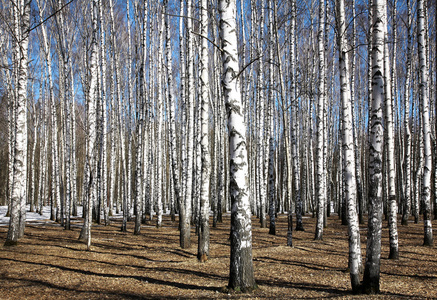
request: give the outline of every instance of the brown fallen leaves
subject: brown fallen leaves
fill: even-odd
[[[114,219],[109,226],[94,225],[92,229],[92,251],[87,251],[85,245],[77,240],[82,220],[76,220],[71,231],[64,230],[57,224],[47,221],[44,225],[28,223],[24,239],[16,247],[0,247],[0,299],[185,299],[214,298],[218,299],[237,298],[255,299],[270,298],[340,298],[367,299],[368,296],[355,296],[351,292],[347,263],[348,248],[346,227],[341,225],[337,216],[330,217],[322,241],[313,241],[315,220],[311,218],[304,218],[305,232],[294,232],[294,248],[286,247],[287,217],[279,214],[276,236],[268,235],[268,229],[259,228],[257,219],[253,218],[253,251],[255,274],[259,288],[249,294],[229,293],[226,288],[229,269],[229,216],[224,216],[224,223],[215,228],[211,228],[211,246],[208,260],[202,263],[197,260],[196,235],[192,234],[192,247],[187,250],[180,248],[176,221],[172,223],[169,216],[164,218],[163,227],[158,229],[153,225],[144,225],[139,236],[133,235],[133,222],[128,224],[129,233],[120,232],[120,222]],[[400,260],[388,260],[388,230],[385,222],[383,236],[381,275],[381,294],[371,298],[390,299],[432,298],[437,297],[437,252],[435,247],[423,247],[423,224],[410,223],[408,227],[399,226]],[[361,235],[363,257],[365,254],[365,243],[366,229],[362,227]],[[0,239],[4,241],[8,229],[4,225],[0,230]],[[437,222],[433,222],[435,229]]]

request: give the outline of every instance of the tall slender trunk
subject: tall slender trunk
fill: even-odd
[[[105,41],[106,37],[105,28],[105,20],[103,16],[103,1],[99,0],[99,10],[98,10],[100,26],[100,51],[101,79],[100,83],[101,93],[98,94],[101,99],[100,104],[101,124],[100,151],[101,179],[101,192],[102,210],[104,218],[104,225],[108,224],[107,198],[107,192],[108,188],[107,181],[107,134],[107,110],[106,87],[106,46]],[[100,211],[98,213],[100,216]]]
[[[186,27],[187,35],[188,36],[186,45],[187,59],[187,68],[186,72],[187,80],[186,79],[187,87],[187,92],[185,100],[187,104],[186,110],[187,120],[187,140],[186,157],[187,165],[185,168],[185,172],[184,176],[186,180],[185,185],[184,205],[185,211],[185,224],[183,224],[185,236],[184,237],[184,246],[181,248],[190,248],[190,243],[189,238],[190,224],[192,212],[192,204],[191,204],[193,192],[193,155],[194,133],[194,61],[193,50],[192,15],[192,0],[187,0],[187,14],[188,18]]]
[[[70,85],[71,107],[71,144],[72,142],[71,149],[71,188],[72,210],[72,215],[77,217],[77,195],[78,197],[77,188],[77,172],[76,149],[76,120],[75,105],[74,82],[74,74],[72,64],[72,60],[70,58]]]
[[[258,141],[258,174],[259,196],[259,214],[261,229],[266,227],[266,189],[266,167],[265,163],[266,153],[265,138],[266,140],[265,131],[265,98],[264,91],[265,89],[264,84],[265,80],[264,75],[263,55],[264,51],[263,49],[264,43],[264,22],[265,0],[262,0],[259,21],[260,27],[258,47],[258,51],[261,58],[259,62],[258,87],[258,126],[259,124],[258,133],[259,134]]]
[[[269,9],[269,25],[268,23],[270,45],[269,50],[269,59],[271,63],[269,65],[268,90],[268,97],[266,110],[267,114],[266,123],[266,138],[269,146],[267,169],[267,180],[269,207],[269,234],[276,235],[276,217],[275,194],[276,188],[275,184],[274,163],[274,147],[273,142],[274,136],[273,109],[274,97],[273,84],[274,86],[273,53],[273,48],[275,44],[274,38],[273,17],[273,2],[270,0],[268,1]]]
[[[256,288],[253,268],[252,255],[252,242],[251,215],[248,184],[248,166],[246,138],[246,128],[243,114],[239,80],[236,76],[239,72],[236,29],[236,1],[232,0],[228,1],[220,0],[219,4],[220,20],[220,33],[221,37],[223,69],[224,73],[222,82],[228,117],[230,168],[230,183],[229,190],[231,201],[231,233],[230,235],[231,245],[229,289],[245,291]]]
[[[91,45],[90,70],[90,80],[87,101],[87,152],[86,163],[87,165],[86,170],[88,173],[86,187],[87,209],[87,216],[84,221],[84,228],[87,230],[85,235],[88,251],[91,247],[91,233],[92,211],[92,201],[96,199],[95,189],[96,185],[96,160],[97,148],[96,124],[97,116],[96,112],[97,74],[97,50],[97,33],[98,29],[97,18],[98,0],[93,0],[92,7],[92,29],[93,27]]]
[[[427,26],[425,13],[426,5],[423,0],[418,0],[417,5],[417,16],[418,38],[419,66],[420,75],[419,88],[422,112],[422,124],[424,155],[424,166],[422,176],[422,197],[424,225],[424,246],[432,246],[433,242],[431,216],[431,176],[432,164],[430,119],[429,112],[428,87],[428,66],[426,53],[427,39],[426,28]]]
[[[342,110],[342,148],[344,191],[347,208],[348,231],[349,239],[349,264],[351,283],[353,292],[358,292],[360,288],[360,273],[362,265],[361,262],[360,237],[356,201],[356,178],[353,131],[353,118],[352,101],[349,78],[349,64],[345,40],[346,26],[344,0],[338,0],[337,4],[338,14],[338,36],[339,62]]]
[[[27,130],[27,103],[28,51],[29,35],[28,30],[30,23],[30,1],[18,1],[13,5],[15,29],[15,33],[18,38],[14,45],[17,60],[16,67],[16,92],[17,96],[16,103],[14,110],[15,118],[15,137],[13,151],[13,171],[10,211],[10,219],[8,233],[6,238],[5,245],[14,245],[18,243],[19,239],[23,237],[25,224],[26,214],[27,186],[27,145],[28,141]]]
[[[110,45],[111,49],[111,60],[110,69],[111,73],[110,96],[111,119],[110,123],[111,129],[110,133],[111,141],[111,149],[110,156],[111,154],[110,167],[109,202],[109,206],[108,217],[113,215],[114,201],[117,199],[116,194],[116,163],[117,165],[116,156],[116,130],[117,132],[116,124],[117,120],[116,116],[117,98],[117,81],[116,70],[117,62],[116,55],[115,32],[114,19],[113,4],[112,0],[109,0],[110,18],[110,36],[112,37]],[[123,176],[119,176],[120,178]],[[120,184],[119,187],[120,190]]]
[[[144,131],[144,108],[146,97],[146,66],[145,68],[146,60],[146,44],[147,22],[148,13],[147,12],[147,1],[144,1],[143,30],[141,37],[141,46],[143,50],[142,56],[140,60],[141,62],[139,80],[139,107],[137,113],[137,134],[136,157],[135,182],[135,221],[134,234],[139,235],[141,230],[143,187],[143,162],[145,161],[143,156],[144,152],[143,150],[144,144],[143,138],[144,136],[143,129]],[[129,1],[126,1],[126,9],[128,14],[129,6]]]
[[[390,251],[389,258],[392,259],[397,259],[399,256],[399,249],[397,227],[397,202],[396,198],[395,173],[394,141],[393,122],[393,103],[391,83],[391,78],[388,44],[388,28],[384,27],[385,34],[384,51],[384,72],[383,70],[384,78],[385,100],[385,133],[386,153],[387,161],[386,161],[388,180],[387,179],[388,201],[388,215]]]
[[[164,130],[163,131],[164,124],[163,126],[164,111],[162,86],[163,74],[163,62],[164,54],[163,56],[164,38],[163,31],[165,26],[164,22],[165,18],[164,19],[163,11],[159,12],[161,20],[161,24],[158,24],[159,29],[158,36],[159,40],[158,53],[157,83],[158,81],[157,87],[158,91],[156,108],[157,120],[158,121],[157,128],[157,138],[156,145],[158,145],[156,154],[157,184],[157,204],[156,202],[157,210],[157,214],[156,227],[159,228],[162,226],[162,217],[163,211],[162,206],[162,200],[164,197],[162,189],[163,175],[162,167],[163,163],[164,149],[164,143],[162,138]]]
[[[384,34],[386,26],[386,0],[374,0],[372,7],[373,20],[372,57],[372,99],[370,119],[369,146],[369,165],[368,224],[366,259],[363,284],[363,292],[370,294],[375,294],[380,292],[380,266],[381,244],[382,218],[382,175],[383,137],[382,114],[382,104],[384,100],[384,75],[383,60]]]
[[[316,162],[316,187],[317,209],[317,221],[315,233],[315,239],[320,241],[323,237],[324,217],[326,198],[326,193],[324,183],[324,174],[325,170],[324,155],[324,143],[325,145],[324,136],[324,107],[326,94],[325,87],[325,43],[324,39],[325,25],[325,1],[321,0],[319,4],[319,16],[318,39],[319,65],[319,86],[317,108],[317,130],[316,137],[317,135]]]
[[[211,160],[209,150],[209,141],[208,137],[209,133],[209,92],[210,88],[208,66],[209,61],[208,54],[208,44],[206,39],[202,38],[201,43],[200,75],[201,91],[201,147],[201,172],[200,207],[200,216],[198,240],[198,252],[197,256],[200,261],[206,261],[209,255],[209,242],[210,238],[209,225],[209,215],[210,207],[209,203],[210,187]],[[200,9],[201,19],[200,33],[202,37],[204,37],[208,36],[208,0],[202,0]]]
[[[404,159],[405,169],[405,186],[403,207],[402,214],[402,225],[408,226],[408,218],[410,217],[411,205],[411,142],[410,119],[410,98],[411,54],[411,9],[410,0],[407,0],[407,61],[406,66],[405,85],[404,96],[405,106],[404,117],[405,139],[405,155]]]
[[[56,208],[60,207],[57,204],[60,198],[59,170],[58,151],[57,121],[55,100],[54,97],[54,84],[52,74],[52,63],[50,45],[49,40],[47,36],[46,24],[41,24],[41,30],[43,41],[43,47],[45,55],[47,72],[48,76],[49,92],[49,102],[48,104],[50,113],[51,133],[50,135],[51,143],[52,172],[51,177],[52,184],[51,185],[52,189],[51,193],[52,197],[51,210],[51,220],[58,220],[58,209],[55,213],[55,200],[56,202]],[[38,0],[37,3],[39,9],[40,19],[43,20],[43,13],[42,6]]]
[[[184,32],[184,18],[180,18],[179,23],[180,51],[180,74],[181,78],[180,85],[180,96],[182,104],[182,122],[181,155],[181,164],[184,169],[187,165],[187,130],[185,125],[186,123],[188,111],[186,87],[187,80],[186,63],[186,46]],[[179,223],[180,231],[180,244],[181,248],[190,248],[190,217],[188,214],[188,210],[192,200],[186,198],[186,186],[185,182],[187,173],[185,169],[181,173],[181,190],[180,213]],[[185,0],[180,0],[180,15],[185,16]]]
[[[173,96],[174,88],[174,83],[172,69],[172,50],[170,34],[170,24],[168,19],[168,15],[169,14],[165,13],[166,19],[166,45],[167,67],[167,79],[168,83],[167,90],[167,104],[169,113],[170,123],[169,134],[170,150],[171,160],[172,176],[174,193],[175,201],[179,206],[179,212],[180,214],[181,201],[182,197],[181,193],[179,172],[176,139],[176,132],[175,109],[175,101]],[[168,1],[165,1],[165,10],[168,11]]]

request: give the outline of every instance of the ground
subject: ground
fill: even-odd
[[[315,220],[309,217],[304,218],[305,232],[293,232],[294,247],[286,247],[286,216],[278,215],[277,236],[268,235],[268,229],[261,229],[257,220],[253,218],[253,251],[255,275],[259,289],[247,294],[226,292],[229,269],[229,216],[225,215],[223,223],[211,229],[211,245],[209,261],[203,263],[197,262],[197,239],[193,230],[191,248],[186,250],[180,249],[177,223],[165,215],[162,228],[158,229],[151,225],[143,225],[140,236],[133,235],[134,222],[129,222],[126,234],[120,231],[120,220],[113,220],[109,226],[94,225],[92,229],[92,250],[87,252],[86,245],[78,240],[82,219],[75,220],[71,231],[63,230],[58,224],[48,221],[28,222],[24,237],[17,246],[11,247],[0,246],[0,299],[203,299],[259,299],[302,298],[306,299],[333,298],[369,299],[369,296],[357,296],[352,294],[347,266],[348,247],[347,240],[347,226],[342,226],[337,216],[330,217],[322,241],[313,241]],[[410,223],[408,227],[399,226],[400,259],[388,261],[388,229],[384,221],[381,269],[381,294],[371,298],[388,299],[437,298],[437,247],[423,247],[423,224]],[[7,226],[0,226],[0,241],[4,242],[7,232]],[[363,256],[365,252],[366,229],[361,227]],[[434,220],[433,227],[437,226]]]

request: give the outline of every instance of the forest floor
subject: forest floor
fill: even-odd
[[[0,246],[0,299],[211,299],[248,299],[319,298],[388,299],[437,298],[437,247],[423,247],[423,223],[415,224],[411,222],[408,227],[399,226],[400,259],[388,261],[388,228],[384,221],[381,267],[381,293],[377,296],[357,296],[352,294],[347,266],[348,254],[347,227],[342,225],[337,216],[330,217],[322,241],[314,241],[315,219],[304,217],[305,232],[293,232],[294,247],[286,247],[287,217],[279,214],[276,236],[269,235],[267,228],[261,229],[257,220],[253,219],[253,252],[255,276],[259,288],[248,294],[228,293],[225,288],[228,282],[229,264],[229,215],[224,215],[224,222],[211,230],[210,259],[203,263],[197,262],[197,238],[193,231],[191,248],[186,250],[180,249],[177,224],[165,215],[162,228],[158,229],[151,225],[143,225],[140,235],[133,235],[133,222],[128,223],[128,232],[120,232],[120,219],[113,220],[109,226],[94,225],[92,229],[92,251],[86,251],[86,245],[78,240],[82,219],[75,219],[71,230],[67,231],[51,221],[28,222],[24,237],[17,246],[11,247]],[[365,254],[366,230],[363,225],[361,232],[363,258]],[[0,240],[2,244],[6,237],[8,226],[0,226]],[[432,227],[437,228],[435,220]]]

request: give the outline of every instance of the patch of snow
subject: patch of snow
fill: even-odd
[[[30,205],[27,205],[26,210],[26,221],[41,222],[43,223],[48,222],[54,222],[50,220],[50,215],[51,207],[49,206],[44,206],[43,208],[43,212],[44,213],[40,214],[37,212],[30,212]],[[8,206],[0,206],[0,226],[8,226],[9,224],[10,217],[6,217],[7,210]],[[78,216],[82,216],[82,207],[78,205]]]

